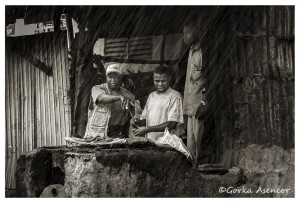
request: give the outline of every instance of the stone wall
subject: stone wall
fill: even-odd
[[[160,148],[155,146],[136,144],[124,144],[101,147],[43,148],[35,150],[20,157],[17,167],[17,197],[39,197],[47,186],[58,184],[63,185],[67,197],[294,197],[294,150],[286,151],[279,147],[264,148],[258,145],[252,145],[241,151],[225,153],[223,160],[227,157],[235,157],[239,166],[231,168],[227,173],[220,175],[204,173],[192,168],[190,162],[180,153],[169,148]],[[287,192],[279,193],[271,193],[255,192],[260,188],[265,189],[291,189]],[[252,190],[252,193],[242,192],[235,192],[240,189]],[[227,192],[222,191],[221,188],[228,188]]]
[[[44,148],[37,149],[20,157],[17,168],[17,197],[39,197],[47,186],[57,184],[64,185],[65,192],[68,197],[226,197],[231,195],[219,192],[220,186],[236,188],[242,181],[243,177],[241,170],[237,168],[229,170],[228,173],[221,175],[204,174],[192,168],[190,163],[181,153],[169,148],[161,148],[154,146],[113,145],[105,148],[101,147]],[[58,169],[55,170],[56,167],[62,170],[57,174]]]
[[[17,162],[16,181],[16,197],[39,197],[45,188],[50,185],[55,184],[59,184],[64,185],[65,180],[64,165],[64,158],[66,147],[54,147],[48,148],[44,147],[42,148],[36,149],[20,156]]]
[[[126,148],[120,149],[106,149],[98,150],[82,148],[78,150],[73,150],[66,153],[65,168],[66,174],[65,185],[65,189],[67,196],[74,197],[208,197],[222,196],[218,192],[219,182],[219,178],[214,176],[203,176],[198,171],[191,169],[191,163],[186,160],[185,156],[176,151],[153,146],[141,149],[130,149]]]

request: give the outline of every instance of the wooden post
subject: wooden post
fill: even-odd
[[[72,93],[74,93],[72,104],[73,111],[72,112],[73,117],[72,120],[72,137],[84,137],[85,129],[87,121],[87,115],[89,99],[91,90],[93,86],[97,84],[97,70],[92,68],[93,62],[92,58],[93,52],[93,47],[96,40],[95,40],[97,33],[90,30],[89,25],[91,19],[92,7],[83,7],[81,9],[84,17],[80,16],[78,23],[79,31],[77,34],[72,47],[74,47],[76,55],[76,64],[74,60],[74,67],[73,74],[74,78],[73,79],[74,83],[73,84]]]
[[[66,18],[67,34],[67,42],[68,50],[70,49],[73,41],[73,33],[72,20],[69,14],[66,14]],[[69,57],[70,59],[70,56]]]
[[[74,94],[75,79],[76,59],[76,52],[73,47],[73,41],[74,41],[73,37],[73,33],[72,20],[69,14],[66,14],[66,18],[67,36],[67,40],[68,56],[69,70],[70,90],[69,88],[70,93],[69,95],[71,111],[71,134],[75,133],[74,132],[74,108],[74,99],[75,92]]]

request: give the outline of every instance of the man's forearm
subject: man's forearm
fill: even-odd
[[[147,133],[152,132],[164,132],[165,128],[167,127],[171,130],[175,128],[177,123],[176,121],[167,121],[167,122],[154,126],[150,126],[146,127],[148,128],[147,132],[148,131]]]
[[[121,100],[120,96],[116,95],[112,95],[102,94],[98,96],[96,102],[96,104],[104,104],[111,103]]]

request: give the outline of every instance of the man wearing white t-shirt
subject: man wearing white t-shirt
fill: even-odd
[[[156,90],[149,95],[147,102],[141,116],[141,120],[136,118],[132,119],[131,124],[135,127],[133,131],[135,136],[142,136],[146,135],[146,137],[152,140],[156,141],[160,137],[162,137],[166,127],[171,131],[175,129],[178,125],[183,123],[183,118],[182,97],[180,93],[170,88],[170,80],[172,73],[171,67],[163,66],[163,65],[157,67],[153,72],[153,79]]]

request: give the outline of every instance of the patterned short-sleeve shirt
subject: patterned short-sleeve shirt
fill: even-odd
[[[109,125],[124,125],[129,118],[129,113],[126,109],[122,109],[121,106],[121,101],[116,101],[116,102],[109,104],[102,104],[102,106],[105,105],[109,105],[111,110],[111,116],[109,120]],[[96,101],[98,96],[102,94],[110,94],[107,85],[107,83],[104,84],[98,85],[97,85],[92,88],[91,96],[93,101],[93,104],[96,105]],[[121,88],[122,92],[122,95],[130,98],[133,103],[134,101],[134,95],[130,93],[130,92],[123,88]],[[88,113],[90,114],[88,115],[92,115],[92,111]]]

